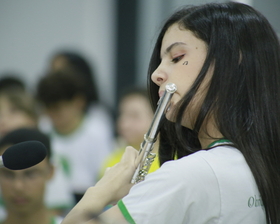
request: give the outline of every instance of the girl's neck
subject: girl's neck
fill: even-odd
[[[209,119],[206,127],[204,126],[202,126],[201,131],[200,131],[198,136],[202,149],[207,149],[210,144],[220,139],[224,138],[224,137],[218,129],[216,125],[214,123],[212,119]]]

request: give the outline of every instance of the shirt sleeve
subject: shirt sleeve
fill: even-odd
[[[220,196],[218,183],[215,175],[208,163],[199,157],[191,156],[174,161],[167,162],[158,170],[146,176],[145,180],[133,186],[129,194],[120,201],[118,205],[126,220],[130,223],[139,223],[143,224],[158,223],[164,224],[177,223],[204,223],[219,216],[220,208]]]

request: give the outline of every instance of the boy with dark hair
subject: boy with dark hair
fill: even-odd
[[[51,119],[52,127],[49,131],[51,135],[53,146],[53,150],[58,154],[64,157],[69,167],[70,181],[69,185],[77,201],[79,201],[88,187],[94,185],[98,177],[98,171],[103,161],[112,149],[112,144],[113,140],[112,135],[113,130],[109,130],[110,122],[103,110],[97,107],[89,116],[87,110],[89,103],[86,96],[86,83],[80,76],[76,70],[62,69],[47,73],[39,82],[37,88],[37,94],[38,100],[42,103],[45,113]]]
[[[19,224],[17,223],[26,224],[56,224],[61,223],[61,217],[54,216],[52,212],[47,207],[44,202],[45,190],[48,181],[52,178],[54,170],[53,166],[50,160],[51,154],[50,143],[50,139],[45,135],[36,129],[26,128],[17,129],[9,133],[0,140],[0,154],[2,155],[6,149],[18,143],[34,140],[41,142],[46,146],[47,152],[47,157],[41,162],[29,168],[22,170],[10,170],[6,168],[0,168],[0,184],[2,196],[7,216],[6,217],[2,224]]]

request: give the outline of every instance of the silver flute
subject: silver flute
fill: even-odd
[[[150,127],[148,131],[144,136],[144,141],[141,143],[139,153],[137,158],[137,162],[140,161],[140,162],[132,178],[131,183],[137,183],[143,181],[148,173],[151,165],[155,158],[156,154],[152,152],[155,143],[157,139],[158,129],[160,122],[162,119],[167,108],[169,102],[174,93],[177,89],[176,85],[172,83],[170,83],[165,86],[165,91],[158,103],[158,106],[155,113]]]

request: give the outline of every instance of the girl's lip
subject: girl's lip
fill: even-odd
[[[160,90],[158,93],[160,99],[162,97],[165,91],[164,90]]]
[[[165,91],[162,90],[158,92],[159,98],[158,103],[157,101],[157,105],[159,105],[161,101],[162,97],[163,96]]]

